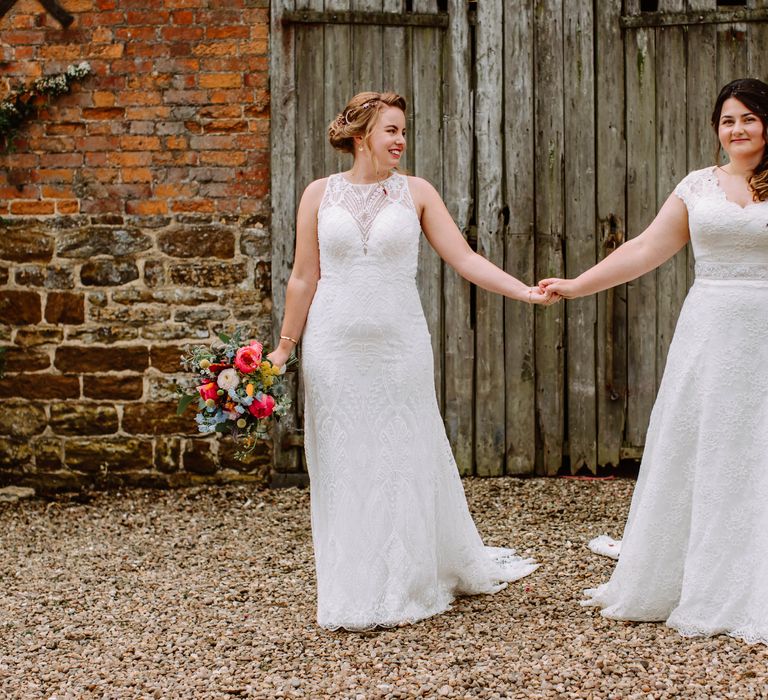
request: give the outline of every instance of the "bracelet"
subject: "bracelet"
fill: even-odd
[[[289,336],[284,335],[280,335],[280,340],[284,339],[290,341],[295,345],[299,344],[297,340]]]
[[[533,290],[530,286],[528,289],[528,304],[532,304],[532,296]]]

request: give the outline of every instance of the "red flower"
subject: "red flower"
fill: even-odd
[[[275,399],[271,396],[267,394],[263,394],[261,400],[255,399],[248,408],[251,414],[258,419],[265,418],[272,414],[275,404]]]
[[[214,401],[218,399],[218,387],[216,382],[208,382],[197,387],[197,389],[201,397],[204,401],[208,399],[213,399]]]
[[[226,363],[213,363],[209,365],[208,370],[212,373],[216,374],[227,368],[231,367],[233,365]]]
[[[262,345],[255,341],[251,345],[242,347],[237,350],[234,363],[237,369],[245,374],[249,374],[259,368],[262,357]]]

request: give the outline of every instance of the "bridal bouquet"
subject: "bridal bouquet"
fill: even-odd
[[[284,381],[285,367],[277,367],[263,356],[263,343],[243,340],[242,331],[238,329],[231,337],[222,333],[211,346],[199,345],[190,347],[181,359],[182,368],[193,373],[194,377],[188,385],[192,392],[179,389],[180,397],[176,414],[181,415],[193,401],[197,400],[197,412],[195,419],[200,433],[230,433],[240,448],[234,455],[241,460],[256,448],[258,440],[267,438],[269,421],[285,414],[291,404]]]

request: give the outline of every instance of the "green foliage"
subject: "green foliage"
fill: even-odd
[[[64,73],[38,78],[29,86],[17,86],[12,89],[11,93],[0,102],[0,148],[6,152],[11,151],[19,131],[24,122],[35,117],[40,107],[52,97],[69,93],[73,82],[80,81],[93,71],[87,61],[76,65],[69,66]]]
[[[189,394],[180,392],[180,397],[177,408],[177,415],[182,415],[184,412],[193,401],[199,397],[195,394]]]

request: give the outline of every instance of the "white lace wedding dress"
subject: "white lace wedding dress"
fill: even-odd
[[[318,215],[318,232],[321,274],[303,335],[302,360],[305,382],[305,449],[311,485],[311,509],[318,592],[318,623],[325,628],[359,630],[417,621],[448,609],[456,594],[492,593],[535,570],[536,563],[513,555],[513,550],[485,548],[471,518],[439,412],[434,388],[432,347],[415,280],[421,231],[406,177],[396,173],[380,184],[355,185],[340,174],[329,177]]]
[[[603,535],[589,544],[594,551],[619,558],[610,582],[587,592],[585,604],[600,606],[605,617],[633,620],[662,620],[686,636],[726,633],[749,642],[768,643],[768,201],[742,207],[726,199],[713,167],[689,173],[674,190],[687,206],[692,244],[696,260],[696,278],[681,311],[649,427],[641,469],[621,544]]]

